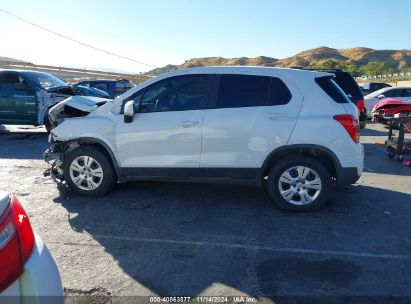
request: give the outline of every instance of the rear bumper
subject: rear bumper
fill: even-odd
[[[338,186],[344,186],[352,184],[356,182],[362,174],[364,166],[364,149],[363,145],[359,143],[355,143],[350,139],[348,140],[338,140],[334,141],[330,147],[337,157],[339,163],[337,167],[337,182]]]
[[[23,296],[45,297],[53,297],[53,303],[63,303],[63,290],[60,275],[56,264],[48,249],[41,238],[36,235],[36,245],[32,255],[25,265],[25,270],[23,274],[20,278],[21,291]],[[43,299],[39,299],[38,303],[44,303]],[[29,303],[36,303],[32,301]]]
[[[0,303],[3,303],[3,299],[7,303],[19,303],[23,304],[27,303],[34,304],[64,304],[64,299],[63,290],[58,269],[52,256],[41,238],[37,235],[35,235],[35,246],[32,255],[26,263],[24,268],[24,272],[21,277],[0,295]]]
[[[338,181],[338,185],[341,186],[348,186],[346,185],[354,184],[360,177],[359,173],[358,175],[358,170],[356,167],[342,168],[344,167],[340,168],[340,169]]]

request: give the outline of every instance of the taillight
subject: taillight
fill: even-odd
[[[8,287],[23,273],[24,265],[30,256],[33,250],[35,241],[33,232],[29,220],[25,211],[21,204],[14,195],[10,196],[10,204],[0,217],[0,294]]]
[[[358,101],[356,105],[358,109],[361,112],[359,113],[363,113],[365,109],[365,106],[364,101],[365,100],[362,99],[358,100]]]
[[[342,114],[340,115],[335,115],[333,118],[336,120],[343,126],[354,142],[358,143],[360,138],[360,127],[358,122],[356,118],[351,115],[347,114]]]

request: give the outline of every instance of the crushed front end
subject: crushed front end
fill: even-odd
[[[43,154],[44,160],[52,166],[44,172],[43,176],[50,176],[53,181],[59,185],[64,186],[65,184],[63,172],[63,167],[65,152],[68,150],[69,146],[66,142],[55,141],[52,134],[50,134],[49,139],[50,146]]]

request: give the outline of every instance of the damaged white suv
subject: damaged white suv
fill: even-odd
[[[164,180],[242,184],[254,186],[266,185],[269,194],[273,201],[283,208],[297,210],[309,210],[318,208],[327,201],[332,184],[347,185],[356,182],[363,170],[363,148],[359,141],[358,111],[328,73],[288,69],[252,67],[210,67],[174,71],[146,81],[112,101],[100,99],[74,96],[67,99],[50,110],[50,121],[55,128],[51,131],[50,140],[51,147],[45,153],[45,160],[52,163],[50,173],[55,181],[65,184],[75,192],[87,196],[99,196],[104,194],[117,182],[125,182],[133,180]]]

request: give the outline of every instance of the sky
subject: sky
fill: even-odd
[[[1,0],[1,8],[41,26],[101,49],[159,67],[169,64],[180,64],[189,58],[214,56],[229,57],[244,57],[267,56],[277,58],[286,58],[305,50],[321,46],[327,46],[335,48],[368,47],[376,49],[411,49],[411,25],[409,17],[411,10],[411,1],[407,0],[251,0],[73,0],[30,0],[8,1]],[[0,55],[40,64],[120,71],[135,73],[148,71],[153,67],[122,59],[84,47],[23,22],[0,11],[0,25],[2,40],[0,50]]]

